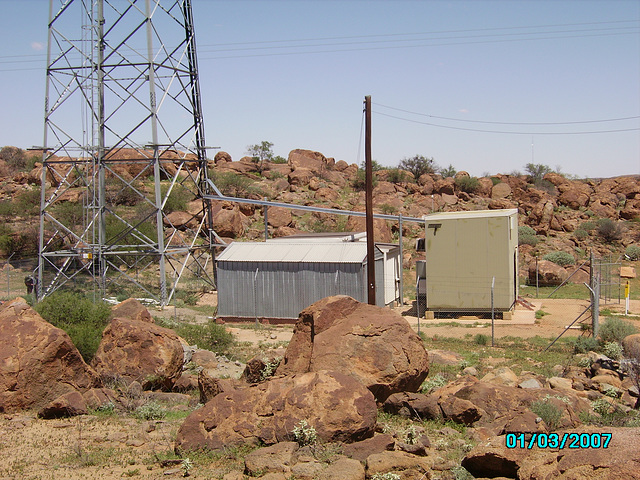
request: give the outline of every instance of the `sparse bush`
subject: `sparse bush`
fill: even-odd
[[[233,335],[222,325],[215,324],[215,320],[211,320],[205,325],[186,323],[182,323],[172,326],[176,333],[187,341],[191,345],[196,344],[201,348],[209,350],[218,353],[226,352],[233,343]]]
[[[609,401],[604,398],[600,398],[591,402],[591,406],[594,411],[595,412],[600,415],[605,415],[610,413],[612,405]]]
[[[519,236],[519,238],[518,245],[526,245],[535,246],[539,243],[540,239],[536,236],[527,235]]]
[[[560,420],[562,416],[562,411],[554,404],[546,400],[539,400],[531,404],[530,410],[543,420],[549,429],[550,430],[556,430],[559,425]]]
[[[536,232],[532,227],[525,225],[518,227],[518,235],[536,235]]]
[[[254,185],[255,181],[245,176],[231,172],[221,172],[209,171],[209,177],[220,191],[223,195],[244,198],[252,194],[262,195],[261,190]]]
[[[90,362],[96,352],[102,336],[102,332],[107,324],[110,313],[110,309],[108,305],[102,302],[93,303],[87,298],[74,293],[59,291],[44,298],[34,309],[47,321],[53,325],[64,330],[70,337],[72,341],[86,362]]]
[[[577,228],[573,233],[573,235],[576,239],[581,241],[586,239],[589,235],[588,231],[584,229],[580,228]]]
[[[390,472],[386,472],[388,473],[378,473],[374,474],[371,478],[371,480],[401,480],[402,477],[398,474]]]
[[[476,334],[474,337],[474,343],[477,345],[487,345],[489,338],[487,335],[483,334]]]
[[[617,317],[609,317],[600,327],[598,335],[601,343],[606,345],[607,343],[614,342],[621,344],[623,339],[627,336],[638,333],[638,329],[632,324]]]
[[[479,187],[479,180],[475,177],[459,177],[455,179],[455,183],[458,189],[463,192],[470,193],[474,193]]]
[[[614,360],[618,360],[622,358],[623,353],[623,349],[620,343],[614,342],[606,342],[603,347],[602,352],[608,357]]]
[[[434,376],[426,380],[425,380],[421,386],[421,392],[426,394],[447,384],[447,379],[439,373]]]
[[[176,211],[187,211],[187,204],[194,199],[194,195],[186,188],[179,184],[175,184],[165,202],[163,211],[166,213],[170,213]],[[163,199],[165,198],[169,189],[169,185],[162,185],[161,190]]]
[[[574,353],[586,353],[598,349],[599,345],[597,339],[590,337],[585,336],[581,336],[576,339],[574,345]]]
[[[527,245],[536,246],[540,239],[537,236],[536,232],[532,227],[526,226],[518,226],[518,245]]]
[[[25,152],[21,149],[16,147],[10,146],[4,146],[0,151],[0,159],[5,161],[10,168],[15,171],[18,170],[25,170],[27,165],[27,158]]]
[[[13,202],[9,201],[0,201],[0,215],[3,216],[14,216],[16,213],[16,206]]]
[[[265,365],[260,374],[261,381],[263,381],[272,376],[273,376],[276,370],[280,364],[282,357],[275,357],[271,362],[267,361]]]
[[[141,420],[160,420],[164,418],[167,413],[166,409],[156,402],[152,401],[147,403],[136,408],[132,415]]]
[[[631,261],[635,261],[640,260],[640,246],[638,245],[629,245],[625,250],[625,254]]]
[[[316,442],[317,438],[317,433],[314,427],[310,426],[306,420],[301,420],[294,428],[292,432],[294,439],[300,446],[304,446],[312,444]]]
[[[270,160],[271,163],[278,164],[284,164],[288,163],[288,160],[282,156],[276,155],[277,156],[273,156]]]
[[[545,260],[555,263],[560,266],[567,266],[575,264],[575,259],[572,255],[567,252],[561,251],[556,252],[552,252],[547,254],[542,257],[544,261]]]
[[[623,229],[622,224],[615,222],[608,218],[601,218],[597,223],[597,227],[596,229],[597,233],[605,242],[610,243],[614,241],[622,239]]]

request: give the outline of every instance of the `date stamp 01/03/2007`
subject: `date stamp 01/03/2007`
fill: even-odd
[[[543,449],[547,448],[552,449],[607,449],[612,439],[612,433],[535,433],[526,435],[523,433],[510,433],[505,435],[505,443],[507,448],[512,449],[529,449],[538,448]]]

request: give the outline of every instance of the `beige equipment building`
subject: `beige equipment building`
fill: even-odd
[[[418,295],[429,316],[441,314],[479,314],[491,312],[492,304],[495,312],[508,312],[513,308],[518,297],[518,228],[517,209],[435,213],[425,216],[425,262],[417,267],[418,283]]]

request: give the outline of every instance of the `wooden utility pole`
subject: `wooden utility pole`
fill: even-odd
[[[372,305],[376,305],[375,266],[375,250],[373,220],[373,196],[372,192],[373,188],[371,148],[371,96],[365,96],[365,189],[366,219],[367,253],[367,282],[368,304]]]

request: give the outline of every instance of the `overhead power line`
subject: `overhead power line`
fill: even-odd
[[[540,126],[563,125],[570,125],[587,124],[611,122],[640,119],[640,116],[633,116],[605,119],[575,121],[553,122],[514,122],[494,121],[476,120],[439,116],[402,109],[385,105],[374,103],[374,106],[376,106],[414,115],[443,120],[467,123],[489,124],[498,125],[517,125]]]
[[[203,45],[200,49],[200,60],[207,60],[296,55],[391,49],[400,49],[457,45],[497,43],[523,41],[629,35],[640,35],[639,20],[625,20],[623,21],[579,23],[456,30],[447,30],[426,32],[327,37],[283,40],[263,40],[251,42],[235,42]],[[43,63],[46,58],[45,54],[0,56],[0,64]],[[22,71],[39,69],[38,68],[7,68],[0,71]],[[204,54],[222,54],[219,56],[204,56]]]
[[[640,131],[640,127],[632,128],[615,129],[607,130],[583,131],[566,132],[540,131],[518,131],[498,130],[480,129],[446,125],[430,122],[416,120],[388,114],[378,111],[374,111],[375,114],[407,122],[440,128],[464,131],[484,133],[523,135],[573,135],[596,134],[615,133],[635,131]]]

